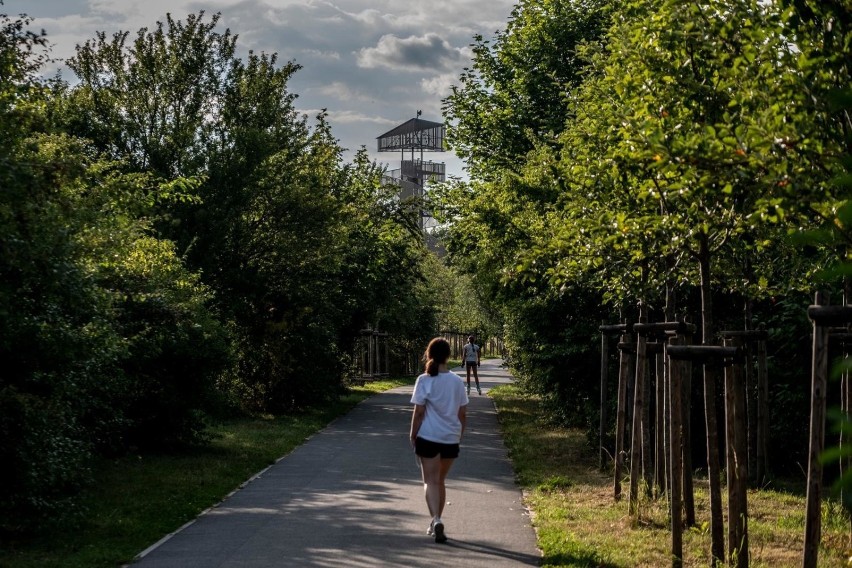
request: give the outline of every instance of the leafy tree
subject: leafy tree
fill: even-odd
[[[190,14],[185,23],[167,15],[166,23],[158,22],[155,30],[140,29],[132,42],[128,42],[129,32],[117,32],[108,38],[104,31],[79,46],[76,55],[66,62],[80,82],[72,91],[69,107],[69,127],[76,133],[91,140],[113,158],[125,160],[134,170],[151,172],[165,179],[196,174],[207,165],[205,141],[217,135],[216,126],[223,109],[225,82],[233,73],[236,38],[227,31],[221,34],[215,31],[219,17],[218,13],[205,22],[203,13]]]
[[[154,238],[148,218],[155,203],[183,195],[183,179],[164,186],[145,175],[127,175],[117,164],[102,161],[88,143],[54,131],[51,114],[61,87],[43,84],[36,75],[44,58],[38,50],[45,38],[27,31],[28,19],[11,20],[1,16],[0,55],[7,71],[0,80],[0,129],[6,135],[0,171],[0,246],[3,252],[0,262],[0,352],[5,362],[0,384],[0,457],[4,464],[0,503],[4,529],[49,525],[77,515],[74,497],[87,480],[87,463],[93,452],[121,452],[131,444],[164,444],[195,439],[202,426],[199,418],[227,352],[222,329],[209,312],[209,291],[183,266],[170,242]]]
[[[293,108],[295,97],[288,89],[288,80],[300,68],[291,62],[280,66],[276,55],[249,53],[245,61],[235,58],[236,36],[215,31],[219,15],[205,21],[203,12],[179,22],[170,16],[153,31],[141,29],[132,45],[123,31],[108,39],[103,33],[80,48],[70,65],[81,80],[69,93],[68,125],[81,135],[91,137],[97,147],[166,182],[180,175],[201,181],[189,190],[194,199],[159,206],[155,226],[175,243],[213,291],[220,312],[234,333],[236,364],[221,380],[221,387],[250,409],[285,411],[336,396],[355,336],[364,325],[395,326],[404,337],[417,334],[407,314],[424,314],[426,296],[409,294],[423,279],[421,238],[404,230],[408,219],[381,186],[379,170],[360,157],[354,166],[342,165],[341,150],[322,112],[313,125]]]
[[[824,156],[832,144],[821,135],[825,116],[808,103],[800,54],[790,46],[784,16],[773,5],[735,1],[706,4],[631,2],[609,34],[605,49],[589,50],[594,72],[579,90],[573,109],[575,118],[565,132],[559,156],[546,147],[528,158],[526,176],[541,186],[561,188],[564,198],[548,216],[547,231],[538,239],[539,247],[530,247],[523,266],[530,267],[542,262],[553,267],[554,285],[562,285],[587,273],[596,274],[609,295],[620,301],[634,295],[646,301],[654,289],[700,279],[703,343],[715,343],[714,294],[726,289],[742,295],[767,297],[769,290],[787,289],[803,279],[803,264],[790,262],[783,273],[776,268],[778,248],[786,248],[779,225],[813,226],[837,200],[828,183],[837,170]],[[711,481],[718,479],[718,452],[715,446],[715,375],[706,371],[704,383]],[[711,485],[714,557],[722,558],[721,502],[717,483]],[[637,283],[625,286],[624,275],[632,275]],[[553,176],[546,170],[559,163]],[[783,279],[770,285],[769,277]]]
[[[539,236],[547,233],[547,214],[560,199],[560,185],[526,176],[535,155],[552,151],[558,146],[558,137],[572,118],[568,101],[585,77],[589,61],[577,55],[579,46],[601,40],[610,24],[612,9],[609,1],[578,2],[534,0],[520,2],[513,11],[507,26],[492,42],[475,37],[473,62],[444,104],[444,113],[449,122],[448,139],[454,150],[467,160],[472,181],[447,183],[436,193],[441,219],[447,223],[446,237],[450,263],[468,275],[491,318],[504,323],[514,365],[528,374],[531,387],[554,397],[554,407],[576,408],[575,401],[588,399],[597,382],[584,363],[570,376],[554,374],[559,367],[580,362],[573,356],[588,355],[595,344],[588,331],[600,324],[599,310],[583,311],[587,299],[599,294],[583,287],[589,282],[583,279],[557,290],[548,289],[548,268],[543,262],[526,262],[528,250],[539,245]],[[569,354],[563,345],[565,318],[570,316],[582,319]],[[553,352],[555,358],[543,365],[539,358]],[[536,161],[549,175],[554,169]],[[572,418],[581,424],[585,419],[579,414]],[[554,317],[538,317],[541,312],[552,313]]]
[[[451,95],[444,101],[444,113],[451,126],[448,132],[449,143],[456,153],[465,159],[472,178],[479,180],[492,180],[504,171],[518,172],[523,164],[523,157],[542,141],[551,141],[562,131],[569,116],[564,97],[583,81],[584,62],[576,57],[576,47],[586,42],[599,40],[609,25],[611,5],[607,0],[586,0],[575,2],[559,0],[521,0],[513,9],[505,30],[498,31],[493,41],[478,35],[473,38],[473,65],[460,76],[459,85],[453,86]]]

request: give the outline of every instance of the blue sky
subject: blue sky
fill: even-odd
[[[487,37],[504,28],[515,2],[501,0],[239,0],[4,0],[0,12],[11,14],[25,13],[35,18],[34,27],[44,29],[53,45],[52,56],[61,60],[74,54],[75,45],[95,36],[95,32],[137,31],[140,27],[152,27],[168,13],[177,18],[202,10],[209,14],[221,12],[220,26],[238,35],[240,51],[277,52],[281,61],[292,60],[303,66],[291,80],[290,91],[298,94],[297,107],[310,116],[327,107],[334,134],[350,152],[366,145],[374,159],[395,168],[400,156],[375,153],[375,137],[415,116],[416,110],[422,110],[424,119],[441,121],[441,101],[464,68],[470,64],[470,44],[477,33]],[[450,153],[428,154],[427,159],[446,162],[448,174],[463,176],[463,163]],[[71,82],[74,76],[66,68],[61,75]]]

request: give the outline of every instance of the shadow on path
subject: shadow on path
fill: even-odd
[[[316,567],[347,566],[480,566],[492,568],[539,564],[541,556],[499,433],[493,401],[473,393],[468,412],[468,430],[462,443],[462,452],[449,475],[444,519],[450,541],[441,546],[424,534],[429,522],[419,469],[408,443],[411,386],[394,389],[367,399],[248,483],[245,487],[174,534],[144,552],[134,566],[165,568],[283,566]],[[512,380],[495,359],[482,362],[481,382],[485,394],[491,386]]]

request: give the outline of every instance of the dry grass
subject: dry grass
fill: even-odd
[[[645,568],[670,566],[670,534],[665,500],[641,499],[637,517],[629,517],[626,502],[627,480],[621,485],[626,497],[620,502],[614,502],[612,475],[597,470],[597,456],[588,446],[584,435],[581,431],[555,428],[543,421],[538,399],[523,394],[512,385],[490,391],[498,406],[501,424],[518,479],[533,515],[545,567],[618,567]],[[748,498],[750,566],[754,568],[776,568],[800,566],[803,542],[805,501],[803,495],[764,489],[749,491]],[[684,531],[684,567],[707,567],[710,563],[709,504],[707,480],[695,479],[695,498],[697,525]],[[819,559],[821,567],[848,566],[850,525],[837,505],[828,501],[823,508],[823,536]],[[723,511],[727,507],[723,487]]]

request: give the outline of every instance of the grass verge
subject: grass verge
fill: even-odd
[[[515,384],[491,389],[490,394],[497,404],[500,422],[518,482],[533,513],[533,521],[543,555],[542,567],[646,568],[670,566],[670,535],[665,501],[641,500],[638,518],[628,516],[626,499],[614,502],[612,475],[597,470],[597,454],[590,450],[582,431],[554,427],[546,422],[538,398],[523,394]],[[754,568],[776,568],[800,566],[803,543],[805,500],[801,494],[769,490],[750,490],[748,496],[750,566]],[[705,567],[710,564],[709,503],[706,480],[695,479],[696,525],[684,532],[684,567]],[[825,502],[823,508],[820,566],[849,566],[849,522],[836,504]],[[723,511],[727,507],[723,488]]]
[[[200,512],[217,503],[251,476],[290,452],[307,438],[372,394],[398,386],[412,383],[414,379],[397,379],[350,387],[347,394],[336,403],[293,416],[242,418],[225,422],[210,429],[213,438],[210,444],[178,454],[160,455],[133,455],[114,460],[101,460],[93,465],[95,484],[83,495],[82,504],[86,513],[79,526],[26,540],[7,540],[0,543],[0,566],[7,568],[87,568],[112,567],[129,562],[142,550],[197,516]]]

